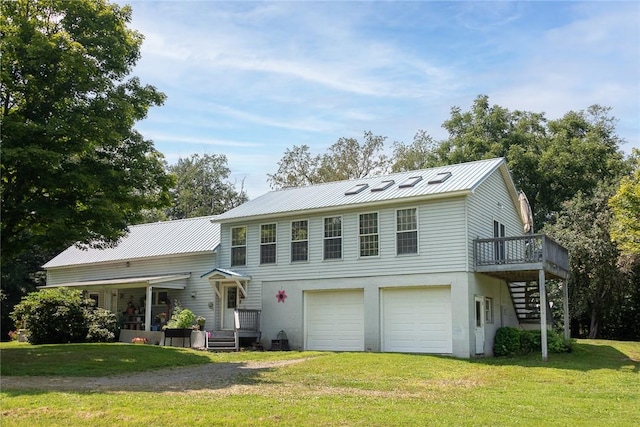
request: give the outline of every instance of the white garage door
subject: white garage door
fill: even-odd
[[[364,351],[364,302],[362,289],[342,291],[305,292],[306,324],[306,350],[355,351]]]
[[[382,299],[383,351],[390,352],[435,353],[452,353],[451,300],[449,287],[423,287],[421,288],[387,288],[382,291]]]

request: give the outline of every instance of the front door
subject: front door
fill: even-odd
[[[484,306],[484,297],[480,296],[475,296],[475,354],[484,354],[485,335],[485,331]]]
[[[236,285],[230,285],[224,287],[222,306],[222,329],[227,330],[232,330],[234,327],[234,311],[237,307],[238,293],[238,289]]]

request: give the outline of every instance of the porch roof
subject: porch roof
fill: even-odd
[[[200,276],[202,278],[213,279],[218,278],[223,279],[247,281],[251,280],[251,276],[246,276],[231,270],[219,268],[215,268]]]
[[[162,284],[162,288],[171,289],[184,289],[186,285],[183,283],[167,283],[190,278],[191,273],[181,273],[179,274],[174,274],[154,276],[117,278],[85,281],[70,282],[52,285],[48,285],[39,287],[41,289],[64,287],[82,287],[107,286],[117,288],[129,287],[137,285],[142,288],[151,285]]]

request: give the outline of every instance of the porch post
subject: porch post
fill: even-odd
[[[145,314],[145,331],[151,331],[151,327],[152,303],[152,294],[153,290],[152,286],[148,285],[146,289],[146,293]]]
[[[568,290],[568,276],[563,283],[563,300],[564,322],[564,338],[567,342],[570,338],[570,319],[569,315]]]
[[[547,332],[547,304],[546,297],[545,274],[544,269],[539,269],[539,283],[540,305],[540,318],[541,336],[542,358],[543,361],[547,361],[548,357]]]

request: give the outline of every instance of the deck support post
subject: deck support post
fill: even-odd
[[[563,283],[563,301],[564,323],[564,338],[567,343],[570,339],[570,326],[569,309],[569,305],[568,301],[569,297],[568,292],[568,278],[566,278]]]
[[[547,332],[547,305],[546,294],[545,273],[544,269],[539,269],[539,282],[540,304],[540,318],[541,336],[542,358],[543,361],[547,361],[548,357]]]

